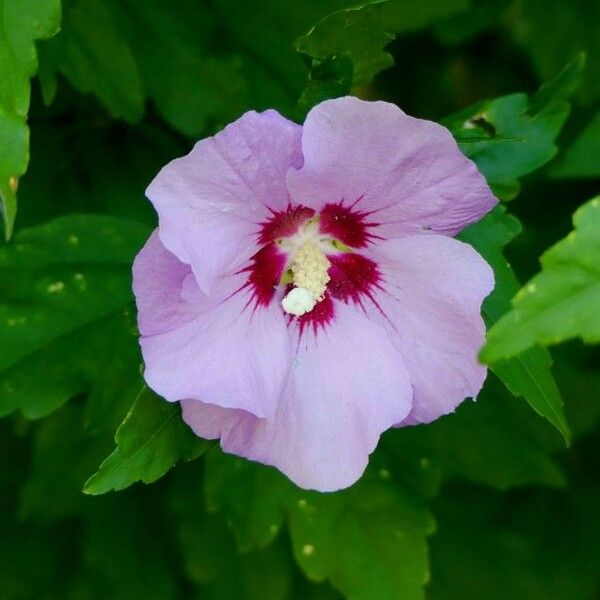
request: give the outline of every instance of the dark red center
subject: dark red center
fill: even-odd
[[[367,221],[369,213],[363,211],[359,211],[350,206],[345,206],[342,201],[338,203],[329,203],[325,205],[320,214],[320,232],[328,235],[342,242],[348,246],[355,248],[362,248],[367,247],[368,243],[377,238],[369,230],[378,225],[377,223]]]
[[[361,254],[354,252],[336,253],[332,246],[332,253],[327,255],[331,265],[328,271],[330,278],[324,298],[308,313],[300,317],[290,317],[290,322],[297,319],[302,333],[308,326],[316,332],[330,323],[336,315],[333,299],[347,303],[351,302],[364,308],[365,299],[375,302],[373,294],[380,284],[381,276],[376,263]],[[289,206],[285,211],[273,212],[271,218],[259,226],[258,239],[263,246],[252,258],[248,267],[244,269],[248,274],[247,287],[251,287],[253,303],[257,306],[268,306],[273,300],[288,258],[276,241],[293,236],[307,221],[315,216],[315,210],[302,206]],[[319,233],[353,248],[364,248],[376,237],[370,230],[378,224],[365,221],[369,214],[344,206],[342,202],[326,204],[319,214]]]

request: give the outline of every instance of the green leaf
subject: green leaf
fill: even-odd
[[[600,501],[600,490],[597,483],[571,472],[569,493],[535,489],[511,495],[492,493],[477,487],[463,485],[450,488],[438,499],[434,509],[439,528],[431,541],[432,580],[427,596],[432,600],[503,600],[507,598],[535,600],[587,600],[597,595],[600,560],[597,550],[597,540],[600,533],[600,521],[596,507]],[[592,456],[582,453],[582,470],[596,465]]]
[[[56,86],[56,71],[60,71],[79,92],[94,94],[113,115],[134,123],[142,117],[146,99],[151,99],[164,119],[179,131],[191,137],[197,137],[205,133],[207,127],[214,129],[235,118],[244,110],[287,106],[292,104],[290,92],[262,61],[236,43],[230,44],[223,28],[241,13],[243,7],[237,4],[225,20],[214,13],[219,7],[191,0],[178,0],[177,10],[159,0],[69,0],[65,5],[65,24],[60,35],[42,48],[42,80],[45,99],[50,99]],[[290,55],[297,60],[292,47],[293,36],[286,41],[281,35],[282,24],[278,23],[273,32],[278,38],[279,46],[288,43]],[[268,14],[261,12],[256,16],[263,26]],[[249,21],[240,19],[241,24],[247,29]],[[286,14],[286,19],[291,20],[295,16]]]
[[[328,495],[312,493],[302,494],[290,512],[290,528],[295,557],[310,579],[320,582],[326,578],[346,597],[361,600],[393,600],[400,598],[408,600],[425,598],[423,587],[429,578],[426,537],[433,532],[433,522],[428,512],[416,501],[389,482],[363,477],[354,487],[346,491]]]
[[[69,0],[65,2],[62,31],[43,48],[47,70],[44,77],[48,78],[53,69],[59,69],[77,90],[83,93],[94,93],[115,117],[120,117],[130,122],[135,122],[142,116],[144,109],[144,92],[140,72],[130,47],[123,38],[115,18],[110,9],[110,3],[99,0]]]
[[[543,0],[522,0],[518,16],[511,21],[513,37],[531,54],[534,67],[541,80],[551,77],[561,66],[566,58],[582,51],[586,52],[588,59],[588,66],[577,94],[579,100],[589,104],[600,97],[600,37],[598,33],[598,24],[600,20],[600,7],[597,2],[589,2],[585,0],[571,0],[567,2],[547,2]]]
[[[86,569],[79,573],[80,594],[76,597],[83,599],[109,598],[113,600],[177,600],[181,597],[179,593],[179,573],[168,557],[177,550],[171,543],[164,526],[166,516],[162,510],[162,502],[149,495],[126,493],[118,497],[86,498],[87,508],[83,531],[83,542],[80,550]]]
[[[311,108],[317,104],[327,99],[339,97],[349,94],[352,82],[352,62],[346,57],[334,57],[323,60],[313,60],[306,89],[305,89],[300,98],[298,103],[300,111],[300,120],[302,120]]]
[[[493,268],[496,282],[495,288],[483,304],[483,312],[488,328],[498,321],[510,308],[510,300],[519,288],[519,283],[512,269],[500,250],[519,233],[521,228],[516,218],[506,214],[504,208],[499,206],[482,220],[463,231],[459,237],[474,247]],[[570,439],[570,431],[563,411],[560,393],[550,371],[551,361],[549,353],[541,348],[532,348],[509,359],[495,363],[490,367],[513,394],[524,398],[536,412],[547,419],[561,432],[567,443]]]
[[[558,161],[553,167],[551,171],[551,176],[559,178],[596,178],[600,177],[600,161],[598,158],[600,155],[600,112],[599,110],[589,123],[585,126],[583,130],[576,138],[566,149]]]
[[[407,598],[423,598],[423,587],[428,577],[426,538],[433,530],[433,523],[421,500],[398,487],[385,469],[374,476],[374,468],[350,489],[329,494],[300,490],[275,470],[227,455],[216,449],[207,455],[206,488],[208,507],[222,510],[244,548],[266,545],[275,536],[285,515],[288,519],[295,557],[301,567],[312,581],[321,582],[327,580],[345,596],[359,600]],[[243,491],[248,491],[245,508],[243,504]]]
[[[514,94],[480,102],[444,119],[443,124],[451,130],[465,154],[474,161],[501,199],[511,199],[516,195],[519,178],[536,170],[553,158],[557,152],[555,141],[571,109],[567,99],[573,92],[581,76],[585,61],[583,55],[579,55],[552,80],[544,84],[531,99],[521,93]]]
[[[587,343],[598,343],[600,339],[600,197],[596,197],[577,210],[573,218],[575,229],[569,235],[547,251],[541,258],[542,270],[522,288],[513,300],[513,310],[504,316],[489,332],[488,340],[481,357],[487,362],[493,364],[502,359],[509,358],[537,344],[544,345],[557,344],[577,336]]]
[[[29,158],[29,131],[26,123],[30,97],[30,79],[37,71],[37,59],[34,41],[52,36],[58,31],[60,20],[60,0],[0,0],[0,149],[0,210],[3,220],[6,240],[11,237],[17,208],[17,200],[16,195],[19,177],[25,173]]]
[[[112,490],[121,490],[138,481],[142,481],[147,484],[159,479],[180,460],[190,460],[199,456],[205,450],[205,442],[196,437],[181,418],[179,404],[166,402],[144,387],[125,419],[118,429],[115,436],[116,448],[103,462],[96,473],[89,478],[84,487],[84,492],[88,494],[102,494]]]
[[[556,440],[552,430],[536,417],[523,402],[514,398],[493,374],[489,374],[485,385],[476,402],[465,401],[454,413],[443,417],[431,424],[397,429],[386,433],[383,439],[383,447],[389,455],[390,470],[398,477],[406,476],[414,480],[427,474],[439,474],[444,483],[457,476],[501,490],[527,485],[541,485],[553,487],[565,486],[565,476],[550,456],[556,449]],[[418,467],[407,472],[407,462],[411,456]]]
[[[179,0],[176,12],[171,5],[160,0],[128,0],[124,2],[111,2],[111,8],[122,27],[125,37],[139,67],[146,92],[153,100],[158,110],[168,122],[181,132],[193,137],[201,135],[210,121],[227,122],[244,110],[249,90],[241,68],[241,59],[233,54],[215,55],[211,47],[215,43],[216,23],[208,8],[195,0]]]
[[[353,85],[359,85],[369,83],[377,73],[393,64],[392,56],[386,52],[385,48],[396,35],[420,29],[437,19],[465,9],[468,5],[466,0],[436,0],[432,2],[404,2],[392,0],[368,2],[360,7],[341,10],[326,17],[317,23],[308,33],[297,40],[296,49],[310,59],[320,61],[341,56],[349,58],[353,64]]]
[[[75,394],[91,390],[99,405],[110,405],[114,411],[112,394],[125,396],[131,388],[128,381],[136,380],[139,361],[135,341],[125,313],[131,301],[131,261],[149,233],[148,228],[135,222],[112,217],[87,215],[59,218],[44,225],[19,232],[10,246],[0,249],[0,288],[2,299],[0,306],[0,416],[20,409],[28,418],[38,418],[51,412]],[[102,369],[98,369],[98,359],[104,356],[111,356]]]
[[[236,547],[235,541],[222,516],[208,513],[203,507],[204,501],[201,478],[194,473],[185,473],[186,477],[176,477],[174,490],[171,499],[171,507],[175,515],[186,572],[199,589],[202,598],[218,600],[291,600],[299,597],[292,586],[294,574],[290,553],[280,538],[266,548],[249,552],[240,553]]]
[[[98,437],[93,435],[85,426],[84,405],[73,403],[63,407],[47,418],[36,424],[33,436],[31,465],[26,482],[21,491],[20,516],[40,522],[55,521],[64,518],[82,515],[89,500],[80,492],[88,474],[98,463],[109,449],[111,441],[109,435]]]
[[[529,115],[534,116],[554,105],[558,105],[569,100],[579,86],[586,64],[586,56],[584,52],[580,52],[552,79],[544,83],[530,100],[528,110]]]
[[[217,448],[213,448],[206,456],[205,492],[207,508],[211,511],[223,510],[234,532],[240,551],[245,552],[256,547],[262,548],[270,544],[279,534],[283,524],[286,503],[289,497],[293,497],[295,490],[293,484],[274,469],[260,467],[248,462],[244,459],[226,455]]]

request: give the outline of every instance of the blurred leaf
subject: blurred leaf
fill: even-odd
[[[243,8],[238,4],[226,21],[220,20],[214,6],[194,0],[177,0],[175,8],[158,0],[69,0],[65,4],[65,26],[60,35],[42,48],[42,79],[45,99],[51,99],[56,85],[56,71],[62,72],[77,90],[95,94],[113,116],[134,122],[141,118],[146,98],[152,99],[161,115],[177,130],[191,137],[198,137],[209,127],[215,130],[247,109],[291,104],[288,91],[251,52],[240,52],[239,46],[229,47],[221,29]],[[293,57],[292,41],[289,37],[289,52]],[[279,25],[274,32],[280,36],[282,31]]]
[[[51,412],[75,394],[91,389],[99,399],[104,395],[105,380],[109,375],[123,380],[123,373],[137,363],[137,351],[130,346],[132,338],[123,315],[131,299],[131,261],[148,234],[147,227],[134,222],[112,217],[87,215],[59,218],[44,225],[19,232],[11,245],[0,250],[0,288],[2,299],[0,308],[0,416],[20,409],[29,418],[38,418]],[[115,390],[116,378],[107,389]],[[116,391],[125,393],[126,385],[119,389],[120,383]],[[122,350],[115,345],[121,342],[125,344]],[[135,370],[128,375],[135,380]],[[111,329],[115,337],[106,335]]]
[[[202,598],[218,600],[280,600],[297,598],[292,587],[293,567],[287,550],[280,539],[265,549],[239,554],[235,542],[221,515],[208,514],[203,507],[202,479],[189,473],[186,478],[178,477],[172,501],[172,508],[175,513],[186,570],[189,576],[198,587]]]
[[[600,110],[587,125],[574,141],[569,145],[561,156],[557,164],[554,165],[551,171],[551,176],[559,178],[600,178]]]
[[[513,35],[527,50],[532,55],[533,63],[541,80],[549,78],[564,64],[565,58],[582,51],[588,55],[588,65],[578,92],[578,98],[588,103],[600,97],[600,37],[598,33],[598,24],[600,20],[600,4],[594,1],[584,0],[570,0],[566,2],[548,2],[544,0],[522,0],[519,4],[519,11],[513,21]]]
[[[92,435],[84,426],[84,411],[81,405],[72,404],[63,407],[37,425],[33,436],[32,463],[27,481],[21,492],[21,516],[43,522],[81,515],[88,499],[82,494],[81,489],[89,472],[98,462],[110,446],[110,439],[107,435],[100,439]]]
[[[555,141],[569,113],[570,107],[567,99],[577,85],[585,63],[583,55],[579,55],[552,80],[544,84],[530,100],[525,94],[513,94],[478,103],[444,119],[443,123],[452,131],[465,154],[475,162],[490,184],[502,199],[512,199],[518,178],[534,171],[549,161],[557,152]]]
[[[586,343],[596,343],[600,341],[600,197],[596,197],[576,211],[573,218],[575,230],[541,256],[542,271],[531,280],[513,299],[513,310],[506,315],[489,331],[487,343],[482,353],[482,358],[490,363],[513,356],[537,344],[546,345],[556,344],[571,338],[579,337]]]
[[[248,93],[246,80],[242,72],[240,59],[232,54],[216,55],[210,47],[214,42],[217,24],[208,6],[195,0],[178,0],[176,11],[172,5],[159,0],[124,0],[111,3],[139,67],[147,94],[153,99],[159,111],[168,122],[181,132],[194,137],[200,136],[210,121],[227,122],[242,112]]]
[[[528,114],[533,116],[555,105],[559,105],[568,101],[578,87],[586,66],[586,57],[585,53],[581,52],[574,57],[572,61],[565,66],[554,78],[542,84],[539,89],[529,102],[528,110]]]
[[[11,238],[17,207],[16,193],[18,185],[18,179],[26,170],[29,158],[29,131],[26,123],[30,97],[30,85],[29,80],[37,70],[37,59],[34,41],[50,37],[58,31],[60,20],[60,0],[0,0],[0,149],[0,210],[3,220],[6,239]]]
[[[400,0],[384,0],[367,3],[359,7],[341,10],[326,17],[320,21],[305,35],[299,38],[296,43],[296,49],[310,59],[320,61],[342,56],[351,59],[353,66],[353,86],[369,83],[377,73],[393,64],[392,56],[385,51],[385,47],[391,42],[396,35],[423,28],[437,19],[465,9],[468,5],[467,0],[438,0],[427,2],[408,2]]]
[[[283,3],[278,0],[247,0],[241,4],[238,0],[214,0],[213,5],[216,11],[215,18],[223,27],[234,48],[255,59],[258,64],[262,65],[271,81],[277,81],[294,102],[301,92],[305,79],[305,72],[302,61],[294,49],[294,41],[310,28],[314,23],[332,12],[355,4],[357,0],[304,0],[300,2]]]
[[[60,34],[41,49],[48,54],[44,57],[45,79],[50,78],[52,69],[57,69],[65,75],[76,89],[83,93],[94,93],[114,116],[133,122],[141,118],[144,110],[144,94],[140,72],[130,48],[124,39],[118,27],[118,23],[110,9],[110,3],[100,0],[65,0],[64,5],[63,27]]]
[[[309,110],[314,106],[327,99],[340,97],[350,93],[352,81],[352,62],[345,56],[329,58],[324,60],[313,60],[306,89],[302,94],[299,101],[300,116],[304,117]]]
[[[406,457],[415,457],[422,472],[439,472],[445,481],[458,476],[502,490],[525,485],[540,485],[559,487],[565,484],[564,474],[551,458],[551,451],[555,449],[552,440],[547,439],[546,426],[531,413],[526,406],[514,399],[491,373],[476,402],[465,401],[454,414],[448,415],[431,424],[392,430],[383,438],[384,447],[390,456],[391,471],[399,478],[406,469]],[[411,472],[409,476],[414,479],[415,475]]]
[[[324,494],[298,489],[276,470],[226,455],[216,449],[207,456],[206,488],[209,507],[222,510],[244,547],[264,545],[277,534],[284,513],[288,516],[294,553],[299,564],[311,580],[319,582],[326,579],[345,596],[359,600],[407,598],[423,598],[423,586],[428,578],[426,538],[433,530],[433,522],[420,500],[395,486],[388,471],[384,476],[366,475],[350,489],[334,493]],[[250,490],[249,500],[244,510],[241,490]],[[232,484],[233,480],[244,483],[237,489]]]
[[[1,600],[28,600],[32,598],[42,598],[46,600],[65,600],[70,568],[75,566],[72,560],[70,565],[65,564],[72,556],[72,532],[65,528],[56,528],[34,527],[0,522],[0,580],[2,584],[0,595]]]
[[[159,511],[161,506],[150,498],[129,494],[121,494],[118,498],[108,497],[97,499],[86,498],[89,505],[85,525],[82,554],[88,571],[84,573],[87,590],[80,596],[81,600],[109,598],[113,600],[173,600],[179,598],[178,581],[179,574],[174,561],[169,560],[169,548],[166,543],[163,526],[164,517]]]
[[[433,522],[429,514],[420,504],[387,481],[377,481],[364,477],[349,490],[332,494],[305,493],[290,510],[290,529],[296,559],[311,580],[321,581],[327,578],[345,597],[361,600],[423,599],[424,595],[423,587],[429,578],[426,537],[433,532]]]
[[[262,548],[268,545],[279,535],[283,523],[286,499],[294,494],[294,486],[275,469],[258,467],[241,458],[225,455],[219,448],[214,448],[207,454],[205,462],[206,467],[205,488],[207,508],[211,511],[223,510],[229,523],[233,529],[240,551],[245,552],[255,547]]]
[[[196,437],[180,417],[180,408],[178,403],[170,403],[156,396],[148,388],[144,387],[125,419],[118,429],[115,436],[116,448],[103,462],[96,473],[89,478],[85,485],[84,492],[88,494],[102,494],[112,490],[121,490],[138,481],[142,481],[147,484],[159,479],[180,460],[190,460],[200,455],[205,450],[205,442]]]
[[[480,221],[461,232],[459,238],[472,245],[486,260],[494,270],[496,282],[495,288],[483,303],[483,312],[488,329],[510,310],[510,300],[519,289],[519,283],[511,267],[504,257],[501,249],[515,237],[521,230],[520,224],[516,218],[505,213],[504,207],[499,206]],[[568,444],[570,437],[570,430],[563,411],[560,393],[550,371],[551,359],[548,352],[541,348],[531,348],[524,352],[518,353],[512,358],[494,363],[491,368],[513,394],[524,398],[536,412],[547,419],[561,432]]]
[[[450,16],[437,22],[433,28],[435,36],[443,43],[449,45],[463,44],[470,41],[477,36],[495,27],[512,0],[473,0],[468,10]]]
[[[600,534],[600,521],[596,507],[600,499],[600,492],[596,481],[573,482],[569,494],[547,490],[537,490],[509,495],[493,494],[471,486],[456,486],[438,499],[435,509],[438,525],[437,533],[431,540],[432,582],[428,590],[429,600],[504,600],[508,598],[535,600],[589,600],[597,597],[600,581],[600,561],[597,550],[597,541]]]

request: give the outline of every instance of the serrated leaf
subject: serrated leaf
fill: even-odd
[[[519,283],[509,264],[503,256],[501,249],[520,232],[520,224],[516,218],[505,213],[504,208],[500,206],[482,220],[463,231],[459,237],[474,246],[493,268],[496,282],[495,288],[483,303],[483,312],[488,328],[498,321],[510,308],[510,300],[519,288]],[[536,412],[547,419],[561,432],[567,444],[570,440],[570,431],[563,411],[560,393],[552,376],[550,369],[552,363],[549,353],[541,348],[533,348],[507,360],[495,363],[491,368],[513,394],[524,398]]]
[[[197,457],[204,451],[206,443],[195,436],[181,418],[179,404],[166,402],[144,387],[115,435],[116,448],[100,466],[98,471],[87,480],[84,489],[85,493],[94,495],[105,493],[112,490],[121,490],[138,481],[148,484],[159,479],[180,460],[190,460]]]
[[[368,84],[377,73],[393,64],[392,56],[384,50],[396,34],[412,31],[427,26],[436,19],[464,10],[467,6],[466,0],[437,0],[429,2],[402,2],[390,0],[369,2],[359,7],[341,10],[326,17],[320,21],[307,33],[296,41],[296,49],[311,60],[321,61],[341,56],[349,58],[353,65],[353,85]]]
[[[58,31],[60,20],[60,0],[25,0],[18,2],[11,0],[0,0],[0,149],[0,210],[4,224],[5,238],[9,239],[12,235],[17,206],[16,195],[19,177],[25,173],[29,158],[29,131],[26,123],[30,96],[30,79],[37,71],[37,59],[34,41],[50,37]]]
[[[0,288],[2,299],[0,306],[0,416],[20,409],[28,418],[38,418],[51,412],[75,394],[92,390],[100,403],[109,391],[125,395],[128,388],[128,377],[136,381],[138,360],[134,337],[125,314],[131,300],[131,262],[150,231],[147,227],[135,222],[112,217],[87,215],[63,217],[41,226],[19,232],[10,246],[0,249]],[[117,353],[102,369],[98,369],[98,361],[104,352]]]
[[[526,94],[518,93],[480,102],[444,119],[442,123],[452,131],[465,155],[473,160],[501,199],[509,200],[515,197],[519,178],[538,169],[554,157],[557,152],[555,141],[570,111],[568,99],[578,83],[585,63],[583,55],[578,55],[552,80],[544,84],[531,99]]]
[[[513,309],[507,314],[489,331],[487,344],[482,352],[482,358],[487,362],[493,364],[502,359],[509,358],[536,345],[552,345],[577,337],[588,343],[600,343],[600,196],[577,209],[573,218],[575,229],[569,235],[547,251],[540,259],[542,266],[542,271],[526,284],[512,300]]]
[[[433,523],[420,498],[402,490],[392,479],[388,470],[381,476],[373,474],[374,468],[350,489],[330,494],[321,494],[299,489],[276,470],[230,456],[215,449],[207,457],[206,488],[208,507],[221,510],[232,526],[244,548],[263,545],[276,535],[283,518],[287,515],[296,560],[311,580],[318,582],[327,580],[345,596],[359,600],[407,598],[424,598],[423,587],[428,577],[426,538],[433,530]],[[244,509],[241,490],[251,490]],[[238,487],[231,484],[234,480],[238,482]]]
[[[558,178],[595,178],[600,177],[600,110],[585,127],[583,130],[566,149],[556,164],[552,166],[551,175]]]

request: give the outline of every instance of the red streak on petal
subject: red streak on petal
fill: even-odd
[[[377,304],[373,296],[375,289],[380,288],[381,275],[376,263],[362,255],[355,253],[346,253],[327,256],[331,264],[328,272],[331,278],[328,287],[328,291],[333,297],[346,303],[350,300],[356,304],[362,306],[365,297]]]
[[[296,233],[301,225],[314,216],[315,212],[313,209],[299,205],[293,208],[290,204],[286,211],[272,212],[272,216],[269,220],[262,224],[259,234],[259,243],[263,244],[267,244],[281,238],[292,236]]]
[[[248,280],[244,287],[250,287],[252,290],[252,297],[257,306],[268,306],[272,300],[275,293],[276,287],[279,283],[286,263],[286,256],[280,252],[275,244],[270,243],[259,250],[251,259],[250,265],[243,270],[243,272],[248,272]]]
[[[369,216],[368,212],[354,210],[352,206],[344,206],[342,201],[338,203],[329,203],[325,205],[320,214],[320,232],[331,236],[349,246],[358,248],[367,246],[372,239],[381,239],[369,232],[369,229],[378,225],[378,223],[365,222],[365,218]]]
[[[298,317],[293,317],[290,322],[294,320],[298,320],[300,331],[300,338],[308,327],[311,327],[316,335],[320,329],[323,329],[334,319],[335,313],[334,305],[331,297],[329,293],[326,293],[324,299],[316,304],[314,308],[310,312]]]

